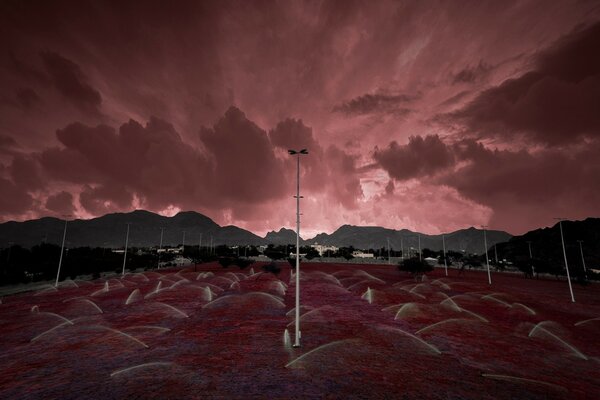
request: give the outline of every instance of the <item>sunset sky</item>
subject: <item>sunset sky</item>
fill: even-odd
[[[554,223],[553,217],[576,219],[600,215],[600,1],[163,1],[0,1],[0,8],[0,221],[20,220],[65,214],[86,218],[141,208],[171,216],[180,210],[198,210],[223,225],[232,223],[261,235],[281,227],[295,228],[295,160],[286,153],[288,148],[308,148],[310,153],[301,159],[303,237],[331,231],[344,224],[375,225],[434,234],[484,224],[516,234]]]

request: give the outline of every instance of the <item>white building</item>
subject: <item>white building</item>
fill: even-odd
[[[330,246],[318,244],[311,245],[311,249],[312,248],[319,252],[320,257],[321,256],[336,253],[339,249],[339,248],[335,246]]]
[[[352,254],[354,258],[374,258],[374,254],[370,253],[365,253],[359,250],[355,250]]]

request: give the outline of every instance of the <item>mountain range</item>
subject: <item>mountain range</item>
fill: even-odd
[[[142,247],[159,246],[162,227],[162,244],[172,246],[182,244],[207,246],[211,244],[239,245],[296,244],[296,232],[285,228],[267,233],[264,238],[244,229],[232,225],[220,226],[208,217],[193,211],[181,212],[172,217],[168,217],[142,210],[126,213],[114,213],[87,220],[78,219],[67,222],[66,247],[91,246],[119,248],[125,246],[126,224],[130,222],[129,247]],[[436,250],[442,250],[442,235],[427,235],[405,229],[396,230],[373,226],[361,226],[343,225],[331,234],[322,233],[309,240],[301,239],[301,245],[319,244],[341,246],[352,246],[358,249],[380,248],[390,246],[394,249],[418,248],[420,236],[421,247]],[[0,243],[3,248],[12,243],[28,247],[44,242],[61,244],[65,221],[50,216],[38,219],[21,222],[10,221],[0,224]],[[484,251],[484,235],[482,230],[470,227],[445,234],[446,249],[471,253],[480,253]],[[507,241],[513,236],[504,231],[488,230],[486,234],[488,248],[498,243]]]

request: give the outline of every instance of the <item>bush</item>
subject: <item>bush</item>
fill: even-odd
[[[236,265],[242,270],[246,268],[250,265],[253,264],[254,261],[248,259],[240,258],[235,258],[237,259],[233,260],[232,264]]]
[[[219,264],[224,268],[226,268],[233,264],[234,262],[234,260],[232,258],[228,257],[220,257],[218,260]]]
[[[275,275],[277,275],[281,272],[281,268],[274,262],[269,263],[271,264],[267,264],[262,267],[262,268],[265,272],[272,273]]]
[[[428,264],[427,262],[423,261],[416,257],[406,259],[400,262],[398,266],[399,270],[411,273],[417,280],[421,279],[424,274],[433,270],[433,266]]]

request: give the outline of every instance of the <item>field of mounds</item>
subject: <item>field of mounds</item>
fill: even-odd
[[[600,285],[574,286],[576,303],[571,302],[567,282],[551,279],[526,279],[519,275],[492,273],[492,285],[488,285],[486,272],[469,271],[461,275],[455,270],[437,269],[420,282],[392,266],[310,263],[301,266],[301,347],[294,349],[295,277],[287,264],[280,264],[282,271],[277,276],[263,271],[259,262],[246,269],[209,263],[180,269],[158,270],[92,281],[65,281],[54,287],[3,297],[0,307],[0,399],[125,399],[267,398],[408,399],[600,399]]]

